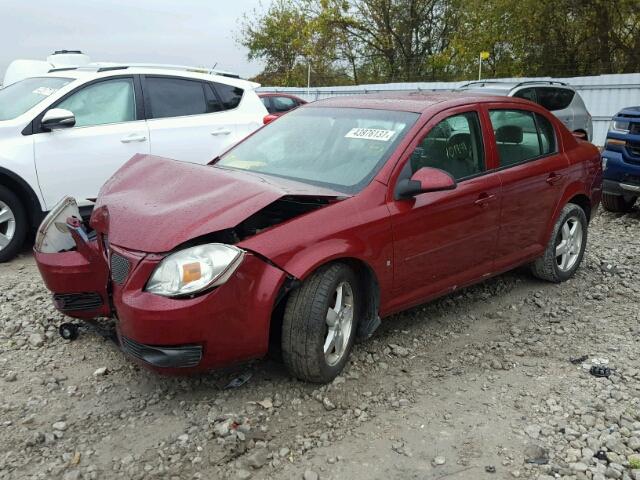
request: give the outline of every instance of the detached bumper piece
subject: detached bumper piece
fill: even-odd
[[[122,336],[121,339],[121,348],[125,353],[146,363],[153,366],[163,368],[181,368],[194,367],[198,366],[202,358],[202,347],[198,345],[187,345],[172,347],[161,347],[145,345]]]
[[[88,292],[86,293],[76,293],[54,294],[53,299],[56,308],[63,312],[68,312],[92,310],[99,309],[104,304],[101,295],[96,292]]]

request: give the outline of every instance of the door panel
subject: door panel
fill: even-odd
[[[395,310],[416,304],[492,273],[498,234],[501,196],[500,177],[496,172],[485,173],[489,151],[482,132],[487,128],[487,119],[478,117],[478,112],[466,106],[437,116],[410,149],[404,164],[400,163],[400,178],[407,178],[414,172],[423,167],[439,168],[451,174],[459,182],[454,190],[421,194],[412,199],[394,200],[389,205],[394,238],[394,297],[388,309]]]
[[[150,150],[152,154],[189,162],[204,164],[210,161],[239,139],[238,119],[235,110],[226,110],[234,105],[235,98],[232,93],[221,100],[209,83],[196,80],[166,76],[146,76],[143,80],[143,85],[150,138]]]
[[[542,115],[524,111],[504,110],[489,110],[495,134],[499,163],[503,168],[499,171],[502,187],[502,208],[498,246],[496,256],[496,270],[503,270],[541,253],[546,245],[546,232],[549,220],[562,196],[567,180],[568,161],[565,155],[557,152],[556,137],[552,123]],[[506,131],[509,135],[500,134]]]
[[[150,139],[150,149],[152,154],[183,161],[206,164],[220,154],[227,148],[237,141],[238,133],[238,126],[232,123],[229,115],[226,111],[208,114],[174,118],[154,119],[148,120]]]
[[[51,107],[67,109],[75,115],[75,127],[34,134],[34,154],[39,183],[47,208],[51,208],[65,195],[74,196],[80,206],[92,204],[87,199],[96,197],[102,184],[121,166],[137,153],[149,153],[148,131],[145,120],[137,120],[136,95],[133,77],[124,76],[92,82],[75,90]]]
[[[496,173],[490,173],[483,176],[461,182],[453,191],[426,193],[408,201],[396,201],[390,207],[394,236],[395,281],[394,285],[395,305],[414,304],[492,273],[498,234],[500,211],[500,176]]]
[[[81,127],[45,132],[34,135],[34,147],[39,184],[46,204],[47,209],[51,209],[60,199],[67,195],[73,196],[81,207],[92,204],[87,199],[96,197],[101,187],[112,174],[137,153],[149,154],[148,132],[145,120],[117,124]]]

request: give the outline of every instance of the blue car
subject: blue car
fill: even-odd
[[[605,209],[616,212],[629,212],[640,195],[640,107],[630,107],[622,110],[613,118],[607,137],[603,154],[603,194],[602,203]]]

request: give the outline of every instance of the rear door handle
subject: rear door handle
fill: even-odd
[[[218,129],[217,129],[210,132],[212,136],[227,135],[228,135],[232,133],[231,130],[222,128]]]
[[[139,134],[132,134],[122,138],[121,141],[122,143],[126,143],[141,142],[146,141],[146,136]]]
[[[563,176],[563,175],[552,172],[545,181],[550,185],[554,185],[562,180]]]
[[[477,206],[484,207],[486,206],[496,198],[496,195],[492,194],[490,194],[482,193],[474,203]]]

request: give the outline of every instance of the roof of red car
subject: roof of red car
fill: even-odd
[[[409,92],[394,92],[332,97],[307,104],[304,108],[323,107],[361,108],[402,111],[421,113],[434,105],[445,102],[449,102],[453,104],[460,104],[491,101],[520,103],[524,100],[510,97],[490,95],[474,92],[434,92],[413,91]]]

